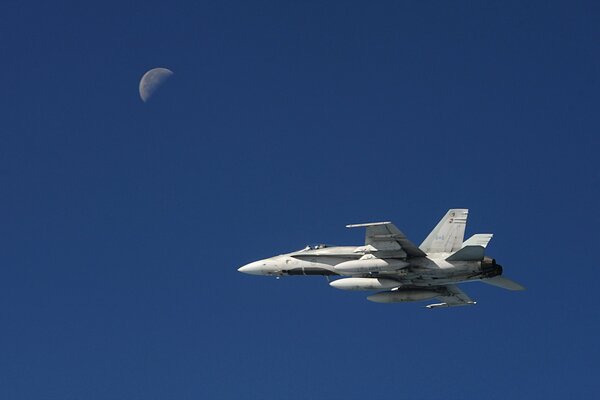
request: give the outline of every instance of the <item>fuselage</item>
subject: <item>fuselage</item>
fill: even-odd
[[[377,278],[388,286],[393,286],[393,282],[399,282],[396,286],[411,287],[425,287],[470,281],[500,275],[502,270],[493,260],[487,257],[481,261],[458,261],[452,262],[446,261],[450,253],[429,254],[425,257],[419,257],[403,259],[375,257],[364,251],[364,246],[327,246],[321,245],[313,247],[308,246],[302,250],[265,259],[250,263],[238,269],[240,272],[257,275],[279,276],[298,275],[317,275],[362,278]],[[353,290],[361,290],[361,286],[357,285]],[[372,290],[369,286],[362,290]],[[347,287],[339,288],[352,289]]]

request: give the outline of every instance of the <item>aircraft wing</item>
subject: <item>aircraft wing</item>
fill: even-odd
[[[435,297],[443,302],[440,303],[427,305],[426,307],[430,309],[440,307],[453,307],[457,306],[472,305],[477,303],[470,298],[470,297],[455,285],[446,285],[441,287],[442,289],[440,296]]]
[[[384,253],[386,257],[396,257],[400,258],[409,257],[426,257],[426,254],[413,243],[395,226],[390,222],[373,223],[355,224],[347,225],[348,228],[365,227],[366,229],[365,246],[370,246],[376,251]]]

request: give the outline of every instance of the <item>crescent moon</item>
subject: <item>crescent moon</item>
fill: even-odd
[[[146,102],[153,94],[173,73],[172,71],[166,68],[153,68],[145,73],[142,77],[139,84],[139,93],[142,101]]]

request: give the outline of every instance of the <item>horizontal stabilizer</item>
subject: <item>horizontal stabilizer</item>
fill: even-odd
[[[484,258],[485,248],[479,245],[475,245],[473,246],[466,246],[454,253],[445,260],[447,261],[480,261]]]
[[[495,277],[481,280],[481,282],[498,287],[508,290],[514,291],[518,291],[525,290],[525,287],[524,287],[518,283],[506,278],[502,276],[497,276]]]

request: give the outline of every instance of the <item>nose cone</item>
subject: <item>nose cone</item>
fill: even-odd
[[[256,261],[238,268],[238,271],[244,273],[254,275],[262,275],[265,273],[265,269],[266,263],[262,261]]]

